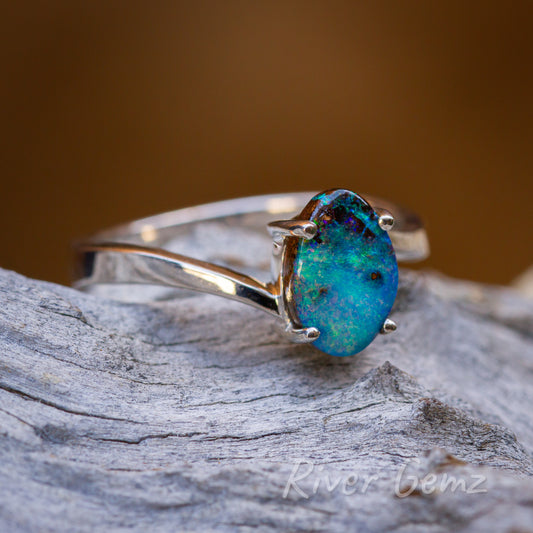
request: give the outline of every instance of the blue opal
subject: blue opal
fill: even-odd
[[[299,240],[294,258],[291,284],[293,308],[299,322],[305,327],[314,326],[320,330],[320,337],[313,343],[321,350],[334,356],[348,356],[360,352],[374,340],[391,310],[396,296],[398,284],[398,270],[396,258],[390,238],[386,232],[380,228],[377,214],[363,198],[348,190],[336,189],[319,194],[313,198],[302,215],[316,223],[318,230],[316,236],[310,240]]]

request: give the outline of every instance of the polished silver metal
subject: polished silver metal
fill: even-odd
[[[268,223],[267,227],[270,233],[275,240],[279,240],[281,238],[290,236],[303,238],[303,239],[308,240],[312,239],[316,234],[318,228],[314,222],[307,220],[299,220],[291,219],[289,220],[281,220]]]
[[[316,340],[320,335],[319,330],[315,327],[297,328],[290,326],[285,330],[287,335],[292,342],[299,343],[310,343]]]
[[[391,231],[394,226],[395,221],[393,215],[386,209],[379,207],[374,208],[374,209],[379,218],[378,223],[382,230],[387,231],[387,232]]]
[[[389,318],[387,318],[384,323],[380,331],[381,334],[388,334],[393,332],[397,330],[397,325],[394,321]]]
[[[290,264],[290,254],[296,239],[311,239],[316,233],[316,224],[299,215],[314,193],[295,193],[290,194],[258,196],[212,203],[161,214],[139,220],[108,230],[75,245],[77,273],[74,285],[82,290],[96,284],[115,283],[152,284],[204,292],[232,299],[255,307],[282,319],[287,334],[294,342],[313,342],[321,333],[311,324],[300,325],[291,311],[291,274],[286,265]],[[168,251],[165,247],[176,235],[189,234],[199,225],[214,222],[244,226],[263,231],[266,225],[273,238],[272,281],[263,282],[228,267]],[[389,230],[398,261],[415,261],[424,259],[429,253],[427,237],[420,219],[412,213],[384,200],[366,197],[380,217],[380,226]],[[383,332],[394,331],[395,325],[389,318],[382,327]],[[247,249],[242,249],[241,263],[246,264],[249,259]]]

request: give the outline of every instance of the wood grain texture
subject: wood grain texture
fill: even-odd
[[[400,290],[393,317],[400,324],[396,334],[379,338],[359,357],[334,358],[284,340],[272,318],[254,309],[206,295],[180,295],[148,304],[122,303],[0,270],[0,530],[12,532],[57,531],[246,531],[250,529],[304,531],[533,531],[533,303],[513,291],[445,279],[435,274],[402,271]],[[447,487],[440,484],[452,478],[466,486]]]

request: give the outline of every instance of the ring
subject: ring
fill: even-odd
[[[420,218],[409,211],[382,199],[360,196],[346,189],[331,189],[319,194],[299,193],[241,198],[186,208],[142,219],[105,231],[75,245],[76,259],[76,288],[85,289],[95,284],[120,283],[150,284],[204,292],[232,299],[258,308],[279,318],[285,332],[292,342],[312,343],[322,351],[335,356],[349,356],[360,352],[371,343],[378,334],[393,332],[397,326],[389,317],[398,289],[398,261],[419,261],[430,255],[427,236]],[[238,240],[240,229],[269,231],[273,242],[271,258],[271,281],[263,281],[234,269],[233,265],[244,266],[255,260],[255,251],[242,246],[230,257],[214,262],[175,253],[169,244],[179,235],[193,238],[200,225],[221,224]]]

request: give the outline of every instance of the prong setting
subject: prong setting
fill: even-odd
[[[310,240],[316,235],[318,228],[314,222],[304,219],[296,219],[274,221],[268,224],[267,228],[273,239],[272,271],[276,280],[278,299],[278,305],[279,313],[285,323],[285,335],[293,343],[305,344],[314,342],[320,335],[320,331],[315,327],[303,327],[291,314],[287,308],[287,302],[285,299],[285,286],[290,284],[290,277],[287,273],[283,259],[284,255],[287,253],[288,237],[295,237],[299,239]]]
[[[374,208],[379,218],[378,222],[381,229],[388,232],[393,228],[395,220],[392,214],[387,210],[383,208]]]
[[[387,318],[384,323],[380,331],[381,334],[388,334],[393,332],[397,330],[397,325],[394,321],[389,318]]]
[[[312,327],[300,328],[289,325],[286,329],[286,332],[292,342],[304,344],[305,343],[310,343],[316,340],[320,336],[320,332],[316,327]]]
[[[286,237],[297,237],[306,240],[312,239],[317,234],[317,226],[313,221],[293,219],[291,220],[280,220],[269,223],[267,227],[274,239]]]
[[[386,234],[394,224],[394,218],[389,211],[374,207],[353,192],[341,189],[334,189],[315,196],[298,215],[289,220],[277,220],[267,225],[274,242],[274,252],[272,258],[272,271],[278,297],[278,312],[285,324],[285,336],[294,343],[312,343],[321,350],[336,356],[353,355],[363,350],[378,333],[390,333],[396,329],[396,324],[388,318],[384,320],[391,308],[396,293],[397,277],[397,263],[390,238]],[[369,278],[345,287],[333,267],[333,272],[325,271],[321,266],[320,260],[325,254],[338,255],[354,266],[368,268]],[[370,285],[381,295],[364,323],[353,323],[349,296],[365,295]],[[332,329],[330,320],[341,321],[346,327],[346,335]],[[328,307],[334,299],[338,299],[344,312],[333,312]],[[375,238],[371,243],[361,227],[368,228]],[[352,256],[354,246],[362,249],[361,255]],[[382,253],[378,261],[375,254],[365,254],[368,250]],[[347,212],[355,216],[345,216]],[[338,206],[343,209],[333,209]]]

